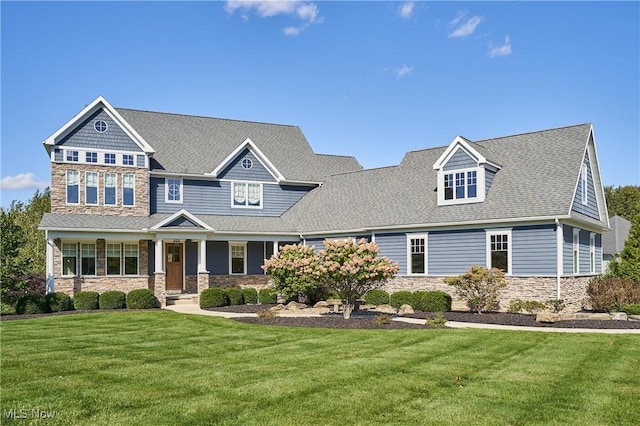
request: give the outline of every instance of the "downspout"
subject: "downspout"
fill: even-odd
[[[564,241],[563,234],[563,226],[560,222],[558,218],[555,219],[556,227],[557,262],[556,291],[556,299],[559,300],[561,299],[561,278],[563,271],[563,245]]]

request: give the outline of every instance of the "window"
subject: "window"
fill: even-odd
[[[460,199],[465,198],[465,174],[466,173],[462,172],[460,173],[456,173],[455,176],[456,185],[455,188],[455,193],[456,199]]]
[[[117,205],[117,173],[104,173],[104,205]]]
[[[596,249],[595,238],[595,234],[591,232],[590,237],[590,273],[593,274],[595,273],[595,268],[596,270],[595,263],[595,253]]]
[[[262,184],[250,183],[242,183],[234,182],[232,185],[232,195],[233,193],[232,207],[261,208],[262,204],[261,200],[262,198]]]
[[[135,183],[135,174],[123,174],[123,185],[122,189],[123,195],[123,206],[134,206],[135,202],[135,189],[134,191]]]
[[[489,268],[496,268],[501,270],[507,275],[511,274],[512,270],[511,230],[501,230],[497,231],[487,231],[487,264]]]
[[[94,122],[94,128],[97,132],[102,133],[106,131],[108,127],[106,122],[103,120],[98,120]]]
[[[468,198],[475,198],[477,194],[477,172],[475,171],[468,171],[467,174],[467,190]]]
[[[452,200],[453,198],[453,174],[446,174],[444,177],[444,184],[445,200]]]
[[[246,243],[230,243],[230,274],[246,274]]]
[[[138,275],[138,244],[124,244],[124,270],[126,275]]]
[[[115,164],[116,162],[116,155],[113,153],[105,153],[104,156],[104,160],[105,164]]]
[[[79,204],[79,171],[68,170],[66,173],[66,194],[67,204]]]
[[[78,155],[78,151],[66,151],[67,156],[66,157],[67,161],[74,162],[78,162],[79,158]]]
[[[579,272],[579,229],[574,229],[573,232],[573,274],[578,274]]]
[[[87,244],[82,243],[81,246],[81,275],[96,275],[96,247],[95,243]]]
[[[77,243],[62,243],[62,275],[68,276],[72,276],[76,275],[77,261]]]
[[[165,195],[166,193],[165,201],[169,203],[182,203],[182,180],[175,178],[167,178],[166,181]]]
[[[463,200],[477,197],[477,173],[476,169],[471,171],[461,171],[453,173],[448,173],[444,175],[444,200]]]
[[[246,158],[242,160],[241,164],[244,169],[250,169],[253,167],[253,163],[251,159],[247,158]]]
[[[121,271],[121,248],[120,244],[112,244],[108,243],[106,246],[106,275],[120,275]]]
[[[427,235],[414,235],[409,237],[408,251],[409,259],[408,274],[427,274]]]
[[[133,166],[134,164],[134,162],[133,155],[125,154],[123,154],[123,165],[128,165]]]
[[[586,164],[583,164],[581,170],[581,201],[583,205],[587,205],[588,203],[588,199],[587,178],[588,172]]]
[[[85,154],[85,158],[87,163],[97,163],[97,152],[86,152]]]
[[[88,205],[98,205],[98,172],[85,172],[85,203]]]

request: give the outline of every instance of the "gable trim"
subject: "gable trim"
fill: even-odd
[[[479,166],[489,165],[499,170],[501,168],[500,165],[489,160],[472,147],[469,141],[460,136],[456,136],[456,137],[447,148],[443,154],[441,155],[433,166],[433,170],[441,170],[459,149],[463,149],[466,153],[477,161]]]
[[[214,229],[183,208],[177,212],[171,215],[150,228],[150,230],[155,231],[163,230],[161,228],[171,223],[177,219],[183,217],[192,222],[200,226],[205,230],[210,231],[216,231]]]
[[[285,178],[269,160],[250,138],[248,138],[242,143],[217,166],[209,175],[216,177],[228,166],[229,166],[244,149],[248,149],[265,167],[267,170],[274,178],[278,182],[282,182],[286,180]]]

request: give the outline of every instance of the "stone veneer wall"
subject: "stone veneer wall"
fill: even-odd
[[[51,163],[51,213],[107,215],[132,216],[149,216],[149,171],[144,168],[109,165],[70,163]],[[80,171],[79,192],[79,205],[66,205],[66,170]],[[99,172],[98,197],[98,205],[85,205],[85,171]],[[104,172],[117,172],[117,204],[113,206],[104,206]],[[135,173],[135,195],[134,206],[122,206],[122,174]]]
[[[259,290],[269,286],[270,282],[267,275],[209,275],[209,287],[232,287],[236,286],[241,288],[250,287]]]

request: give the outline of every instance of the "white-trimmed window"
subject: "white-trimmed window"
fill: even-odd
[[[123,165],[128,165],[133,166],[134,164],[134,156],[129,154],[123,154],[122,157]]]
[[[73,170],[66,170],[66,200],[67,204],[79,204],[79,182],[80,172]]]
[[[114,153],[105,153],[104,156],[104,163],[107,164],[116,164],[116,154]]]
[[[484,185],[480,185],[479,182],[484,179],[484,168],[474,167],[476,168],[439,172],[438,193],[438,204],[441,205],[455,204],[472,203],[484,201]]]
[[[428,238],[427,234],[415,234],[407,236],[407,252],[408,264],[407,269],[408,275],[427,275],[427,254]]]
[[[507,230],[494,230],[486,232],[487,238],[487,265],[488,269],[495,268],[502,270],[506,275],[510,275],[512,272],[512,233],[511,228]]]
[[[124,244],[124,271],[125,275],[138,275],[138,259],[139,255],[138,248],[138,244]]]
[[[81,275],[96,275],[96,243],[81,243]]]
[[[116,244],[110,243],[106,243],[106,275],[121,275],[121,245],[117,243]]]
[[[117,204],[117,174],[109,172],[104,174],[104,204],[109,206],[113,206]]]
[[[135,174],[123,174],[123,183],[122,187],[123,199],[123,206],[135,206]]]
[[[77,271],[77,259],[78,249],[76,243],[62,243],[62,276],[75,276]]]
[[[176,178],[165,178],[165,201],[168,203],[182,203],[183,182],[182,179]]]
[[[579,236],[580,230],[578,229],[573,229],[573,274],[579,274],[579,258],[580,252],[579,254],[580,249]]]
[[[590,274],[594,274],[596,270],[596,248],[595,233],[591,233],[590,236]]]
[[[78,151],[74,150],[67,150],[66,153],[66,161],[71,162],[78,162],[79,160],[79,156]]]
[[[90,205],[98,205],[98,172],[85,172],[85,204]]]
[[[85,161],[88,163],[97,163],[98,161],[98,156],[97,152],[86,152],[85,155]]]
[[[261,183],[237,182],[232,182],[232,207],[239,208],[262,208],[262,197],[263,191]]]
[[[587,165],[583,163],[581,169],[581,201],[583,205],[587,205],[588,203],[588,172]]]
[[[230,274],[247,274],[247,264],[246,259],[247,247],[247,243],[229,243],[229,256],[230,262],[229,266],[230,270]]]

